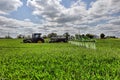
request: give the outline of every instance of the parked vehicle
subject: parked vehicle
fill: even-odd
[[[44,43],[44,39],[41,37],[41,33],[33,33],[32,36],[32,38],[27,38],[23,39],[23,42],[26,43]]]
[[[62,36],[57,36],[55,37],[51,37],[49,43],[62,42],[68,42],[67,38]]]

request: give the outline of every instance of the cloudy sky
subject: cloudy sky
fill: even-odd
[[[0,0],[0,36],[4,36],[10,33],[10,35],[14,37],[19,34],[26,34],[26,35],[37,32],[41,32],[43,34],[47,34],[53,32],[54,32],[58,34],[62,34],[66,32],[68,32],[71,34],[81,33],[82,34],[90,33],[98,35],[101,33],[103,33],[109,36],[110,35],[120,37],[120,0]]]

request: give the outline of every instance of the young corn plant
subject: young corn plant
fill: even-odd
[[[69,41],[70,44],[72,44],[83,47],[92,49],[96,49],[96,45],[95,42],[90,42],[78,41]]]

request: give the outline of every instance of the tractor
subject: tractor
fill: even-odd
[[[44,43],[44,39],[41,37],[41,33],[33,33],[32,36],[32,38],[27,38],[23,39],[23,42],[26,43]]]

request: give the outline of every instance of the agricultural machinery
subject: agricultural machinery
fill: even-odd
[[[66,37],[62,36],[58,36],[54,37],[51,37],[49,43],[62,42],[68,42],[68,39]]]
[[[32,36],[32,38],[27,38],[23,39],[23,42],[26,43],[44,43],[44,39],[41,37],[41,33],[33,33]]]

